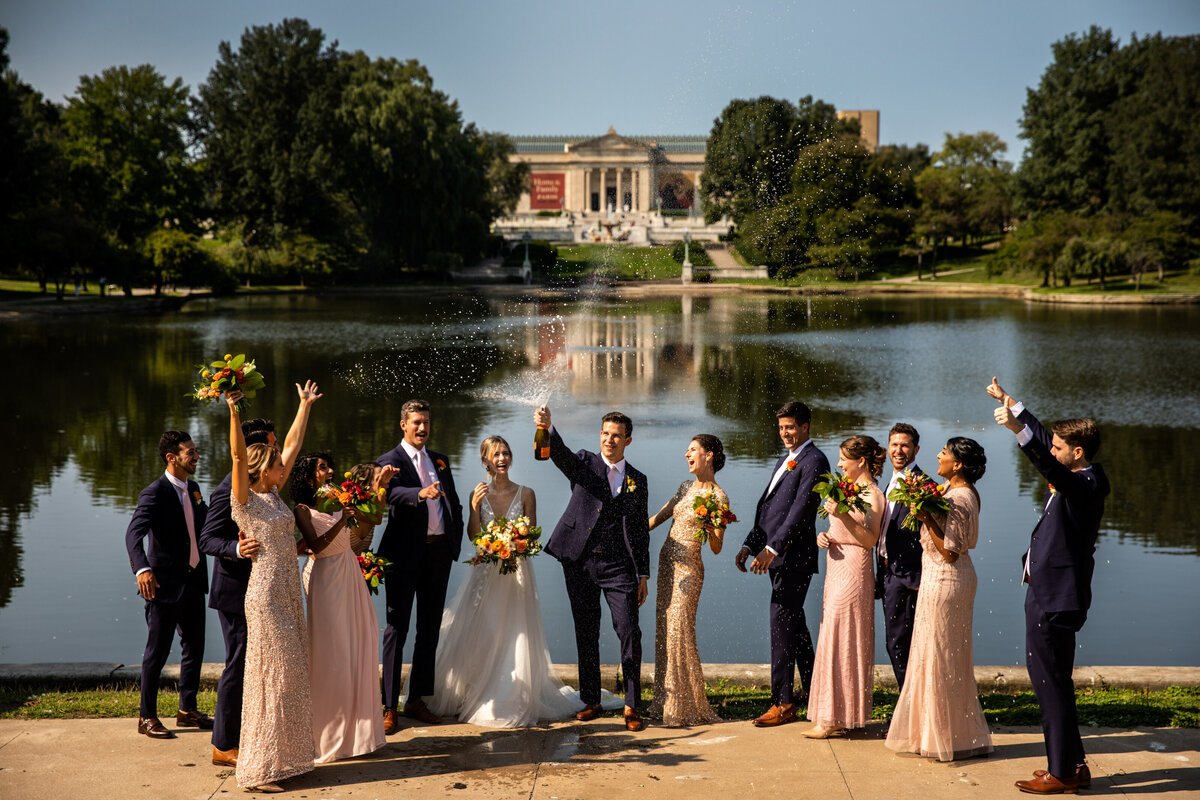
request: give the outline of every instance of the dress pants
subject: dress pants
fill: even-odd
[[[205,627],[204,580],[199,572],[193,570],[188,573],[187,582],[177,602],[145,601],[145,613],[148,630],[148,638],[143,657],[140,684],[140,717],[145,718],[158,718],[157,702],[162,669],[168,660],[175,631],[179,632],[181,653],[179,686],[180,690],[179,709],[185,711],[195,711],[204,649]]]
[[[1033,592],[1027,590],[1025,603],[1026,625],[1027,668],[1041,712],[1049,772],[1060,780],[1074,777],[1078,765],[1084,764],[1085,756],[1078,725],[1075,692],[1072,676],[1076,647],[1076,635],[1086,620],[1086,611],[1047,612],[1039,605]]]
[[[768,570],[772,588],[770,602],[771,676],[772,700],[775,705],[787,705],[794,702],[794,686],[795,670],[799,669],[802,688],[807,693],[811,683],[815,655],[811,637],[806,621],[804,605],[812,574],[786,565]]]
[[[885,567],[883,578],[883,605],[886,649],[889,656],[898,685],[898,689],[902,690],[910,651],[918,595],[918,591],[909,586]]]
[[[625,705],[636,709],[640,697],[641,657],[641,634],[639,622],[638,581],[633,564],[626,553],[619,553],[616,558],[610,558],[604,553],[586,553],[579,562],[562,562],[576,636],[581,701],[586,705],[599,704],[601,694],[599,643],[601,613],[600,594],[604,594],[620,644]]]
[[[212,744],[216,749],[225,751],[239,746],[247,635],[245,614],[222,611],[217,611],[225,644],[226,658],[219,684],[212,739]]]
[[[416,611],[416,631],[412,660],[409,701],[432,695],[435,687],[435,660],[452,561],[449,545],[444,536],[434,542],[424,544],[420,557],[405,559],[400,555],[391,559],[396,565],[384,583],[386,602],[386,625],[382,639],[383,701],[385,708],[396,708],[402,686],[401,674],[403,650],[406,640],[415,599]]]

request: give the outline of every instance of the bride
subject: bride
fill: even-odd
[[[564,685],[552,667],[546,643],[534,572],[528,559],[519,559],[516,572],[502,576],[496,563],[474,566],[443,615],[435,662],[438,666],[431,710],[438,715],[457,716],[460,722],[491,727],[523,727],[542,721],[572,717],[581,702],[577,693]],[[523,515],[536,527],[536,498],[533,489],[515,484],[508,475],[513,456],[507,442],[497,435],[483,440],[480,449],[482,463],[491,480],[473,488],[467,532],[472,539],[496,517],[512,520]],[[623,701],[607,692],[605,707],[619,708]]]

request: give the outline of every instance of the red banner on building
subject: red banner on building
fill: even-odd
[[[563,206],[562,201],[565,196],[565,173],[531,173],[530,208],[534,210],[560,210]]]

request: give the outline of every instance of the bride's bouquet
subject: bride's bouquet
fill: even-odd
[[[506,575],[515,572],[518,565],[518,559],[529,558],[542,550],[540,539],[542,529],[537,526],[530,526],[530,520],[525,516],[520,516],[511,521],[503,517],[494,518],[472,541],[477,554],[465,563],[473,566],[498,562],[500,575]]]
[[[209,402],[217,400],[227,391],[240,390],[244,396],[235,406],[239,414],[250,405],[249,400],[255,397],[257,391],[265,387],[265,381],[262,375],[257,369],[254,360],[247,360],[244,354],[234,356],[226,354],[223,359],[214,360],[209,365],[196,365],[197,379],[192,393],[188,396],[200,401]]]
[[[391,569],[393,563],[387,559],[380,557],[369,549],[360,554],[357,558],[364,579],[371,594],[378,594],[379,586],[383,583],[385,573]]]
[[[386,490],[382,487],[378,490],[371,489],[365,482],[351,478],[351,472],[346,472],[343,477],[348,478],[338,486],[332,483],[328,483],[318,488],[316,492],[317,510],[323,513],[332,513],[347,508],[353,508],[365,515],[373,517],[381,513],[385,507],[383,501]],[[349,527],[358,528],[358,521],[352,517],[348,521]]]
[[[931,515],[945,517],[950,509],[944,496],[946,487],[937,483],[924,474],[906,471],[895,487],[887,494],[887,499],[902,504],[907,507],[915,507]],[[914,531],[919,529],[920,524],[915,515],[909,513],[900,525],[907,530]]]
[[[848,479],[843,473],[835,471],[821,474],[827,480],[814,484],[813,491],[817,493],[822,501],[818,514],[823,518],[828,517],[828,513],[824,507],[824,501],[831,500],[837,503],[837,513],[844,514],[852,510],[864,511],[871,506],[865,497],[866,487]]]
[[[709,527],[724,531],[728,525],[739,520],[726,503],[718,503],[713,492],[705,492],[697,495],[693,501],[693,509],[694,517],[700,524],[693,538],[703,544],[708,542],[709,535]]]

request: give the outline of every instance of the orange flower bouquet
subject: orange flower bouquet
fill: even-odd
[[[383,501],[386,491],[383,487],[376,491],[372,489],[364,482],[350,478],[351,472],[345,472],[344,477],[348,479],[339,485],[327,483],[316,490],[317,510],[323,513],[332,513],[350,507],[367,516],[374,517],[381,513],[385,507]],[[352,516],[348,522],[349,527],[358,528],[358,521]]]
[[[948,502],[944,496],[946,487],[937,483],[924,474],[906,471],[895,487],[888,494],[887,499],[902,504],[907,507],[913,506],[934,516],[946,517],[949,510]],[[909,531],[917,531],[921,526],[915,514],[908,514],[900,525]]]
[[[836,471],[821,474],[827,480],[814,484],[813,491],[818,494],[822,501],[832,500],[837,503],[837,513],[844,514],[852,510],[864,511],[871,505],[864,496],[866,487],[849,480],[843,473]],[[823,502],[818,513],[822,518],[829,517]]]
[[[697,521],[701,523],[693,538],[703,544],[708,542],[709,535],[709,527],[724,531],[729,524],[739,520],[727,504],[717,502],[714,493],[706,492],[697,495],[693,501],[694,515]]]
[[[360,554],[357,558],[364,579],[371,594],[378,594],[379,586],[383,583],[385,574],[393,566],[392,562],[375,554],[369,549]]]
[[[244,354],[234,356],[227,354],[223,359],[215,360],[207,365],[196,365],[197,379],[192,393],[188,396],[200,401],[211,402],[219,399],[225,391],[240,390],[244,396],[236,405],[239,414],[250,405],[249,400],[255,397],[257,391],[265,387],[265,381],[262,375],[257,369],[254,360],[247,360]]]
[[[540,539],[542,531],[540,527],[530,525],[530,520],[523,515],[511,521],[503,517],[495,518],[472,540],[477,554],[465,562],[471,566],[494,563],[498,563],[500,575],[506,575],[515,572],[518,565],[518,559],[529,558],[542,550]]]

